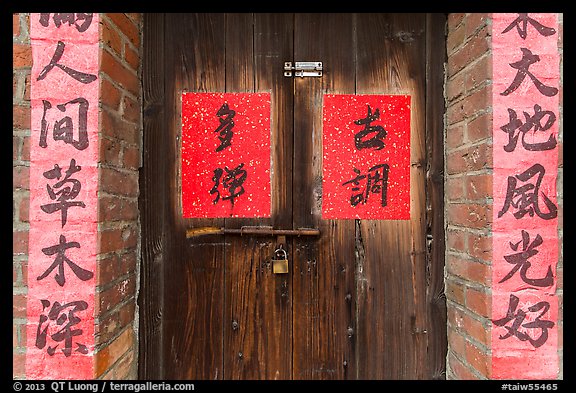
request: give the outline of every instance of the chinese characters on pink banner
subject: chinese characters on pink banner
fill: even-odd
[[[33,61],[31,76],[30,220],[28,278],[26,377],[30,379],[93,379],[94,325],[94,309],[97,235],[98,137],[98,106],[99,88],[98,77],[99,29],[98,14],[84,13],[32,13],[30,17],[30,33]]]
[[[270,217],[271,211],[270,176],[270,93],[182,93],[182,194],[183,216],[188,218],[263,217]]]
[[[558,259],[558,210],[556,200],[556,188],[558,159],[559,83],[558,23],[556,14],[493,14],[493,21],[493,190],[493,257],[492,306],[492,377],[496,379],[543,379],[556,378],[558,370],[558,303],[556,295],[556,267]]]
[[[323,178],[322,215],[323,219],[355,219],[406,220],[410,218],[410,95],[324,95],[323,112]]]

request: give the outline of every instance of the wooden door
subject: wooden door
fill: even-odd
[[[446,311],[443,290],[443,108],[444,16],[415,14],[255,14],[146,14],[144,21],[143,113],[144,117],[143,160],[141,175],[142,252],[140,306],[140,377],[148,379],[440,379],[444,377],[446,346]],[[180,177],[181,97],[183,92],[271,92],[271,175],[272,213],[270,219],[182,219]],[[411,94],[411,220],[322,220],[322,101],[326,93],[367,94]],[[306,227],[320,229],[321,237],[288,237],[289,274],[273,274],[270,261],[278,239],[264,236],[212,235],[186,239],[186,229],[204,226],[239,228],[246,226],[270,226],[283,229]],[[291,78],[283,76],[284,61],[323,61],[325,74],[320,78]]]

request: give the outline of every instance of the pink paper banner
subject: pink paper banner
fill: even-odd
[[[32,13],[30,17],[30,32],[33,63],[31,73],[30,217],[28,279],[26,375],[28,379],[94,379],[94,308],[97,243],[98,137],[98,114],[99,84],[97,79],[99,66],[99,41],[98,14],[70,13]]]
[[[210,218],[223,217],[270,217],[271,211],[270,176],[270,93],[182,93],[182,200],[184,217],[205,217]]]
[[[410,95],[334,95],[326,94],[323,101],[323,180],[322,219],[394,219],[405,220],[410,218]]]
[[[558,259],[558,248],[556,187],[558,158],[559,79],[558,28],[557,14],[493,14],[492,28],[493,58],[493,198],[492,379],[555,379],[558,372],[558,302],[556,296],[556,267]]]

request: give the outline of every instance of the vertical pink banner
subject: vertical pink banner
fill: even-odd
[[[325,94],[323,100],[323,180],[322,215],[323,219],[371,219],[406,220],[410,218],[410,135],[411,97],[407,95],[373,95]]]
[[[556,14],[493,14],[493,161],[494,165],[493,184],[493,266],[492,291],[492,379],[556,379],[558,371],[558,302],[555,295],[558,248],[556,186],[558,158],[559,82],[558,23]]]
[[[30,219],[28,277],[26,375],[28,379],[93,379],[95,274],[97,249],[98,125],[99,83],[97,79],[99,66],[99,43],[98,14],[72,13],[31,13],[30,18],[30,33],[33,62],[31,74]]]
[[[206,217],[210,218],[223,217],[270,217],[271,211],[270,176],[270,93],[182,93],[182,200],[184,217]]]

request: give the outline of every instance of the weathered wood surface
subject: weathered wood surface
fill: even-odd
[[[144,165],[141,178],[142,258],[140,374],[142,378],[185,379],[417,379],[444,378],[446,346],[445,300],[443,296],[442,157],[442,61],[444,16],[371,14],[184,14],[146,15],[144,30]],[[206,92],[271,92],[271,164],[272,216],[268,219],[182,219],[180,173],[181,95],[183,91]],[[411,219],[406,221],[321,220],[322,132],[322,99],[324,93],[367,94],[408,94],[412,95],[411,160]],[[277,228],[319,228],[321,237],[287,238],[290,274],[273,275],[270,261],[278,239],[273,237],[208,234],[186,238],[186,229],[206,227],[233,229],[259,225]],[[284,78],[282,68],[285,61],[324,61],[323,78]],[[426,234],[435,238],[427,249]]]

